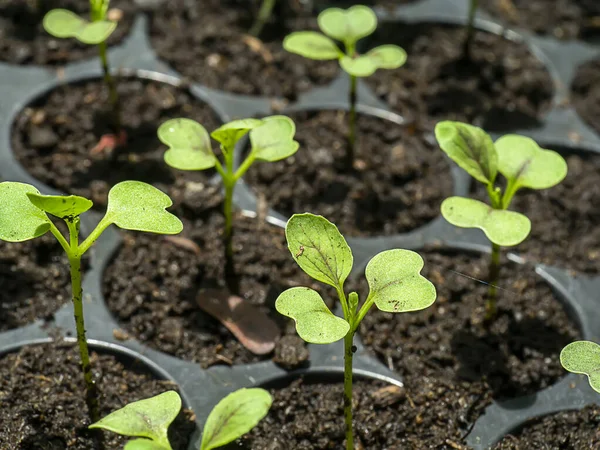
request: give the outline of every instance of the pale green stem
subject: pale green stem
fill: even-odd
[[[353,355],[354,351],[353,340],[354,332],[350,330],[344,338],[344,413],[346,429],[346,450],[354,450],[353,429],[352,395],[353,379]]]
[[[242,177],[247,171],[254,162],[255,160],[254,154],[251,152],[240,166],[236,172],[234,176],[234,180],[236,181]]]
[[[263,0],[258,14],[249,32],[249,34],[257,38],[261,33],[266,23],[270,17],[275,4],[277,0]]]
[[[233,148],[228,149],[222,148],[225,161],[225,171],[221,166],[221,173],[223,180],[225,190],[225,194],[223,210],[225,221],[224,239],[225,253],[225,277],[229,287],[233,292],[237,291],[235,280],[233,252],[233,197],[236,181],[233,165]]]

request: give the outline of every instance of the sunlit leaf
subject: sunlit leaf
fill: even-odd
[[[39,194],[39,191],[34,187],[28,184],[13,182],[2,182],[0,185],[0,240],[15,242],[26,241],[40,236],[46,233],[51,227],[51,222],[45,213],[33,204],[26,194]]]
[[[338,59],[344,55],[335,42],[320,33],[311,31],[301,31],[292,33],[284,38],[283,45],[284,49],[289,52],[301,55],[301,56],[315,60],[329,60]]]
[[[262,119],[262,125],[255,128],[250,131],[250,138],[252,150],[252,155],[258,160],[273,162],[286,158],[294,154],[298,150],[299,146],[298,142],[294,140],[295,128],[294,122],[289,118],[285,116],[272,116]]]
[[[33,193],[28,193],[27,195],[30,201],[38,208],[56,217],[63,219],[68,219],[72,217],[76,217],[87,211],[93,206],[93,202],[83,197],[73,195],[67,196],[44,195]]]
[[[160,141],[169,147],[164,156],[165,162],[170,166],[180,170],[204,170],[214,167],[216,159],[212,151],[209,134],[202,125],[192,120],[183,118],[178,118],[169,120],[161,124],[157,132]]]
[[[594,342],[588,341],[577,341],[567,345],[562,351],[560,355],[560,360],[563,367],[567,370],[574,373],[587,375],[589,380],[590,386],[596,391],[600,393],[600,346]]]
[[[87,44],[99,44],[105,41],[112,33],[116,29],[117,23],[112,21],[103,20],[90,22],[80,17],[71,11],[64,9],[53,9],[46,14],[43,20],[44,29],[50,34],[58,38],[75,38],[81,42]]]
[[[323,33],[332,38],[344,42],[352,44],[364,37],[368,36],[374,32],[377,26],[377,17],[371,8],[361,5],[357,5],[349,8],[350,9],[331,8],[324,10],[318,17],[318,24]]]

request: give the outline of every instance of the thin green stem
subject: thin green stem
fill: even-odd
[[[372,306],[374,302],[370,296],[369,296],[358,312],[352,323],[351,332],[355,332],[360,324]]]
[[[347,157],[347,161],[350,167],[352,167],[354,160],[355,149],[356,139],[356,113],[357,91],[356,93],[357,78],[351,74],[350,79],[349,102],[350,109],[349,112],[349,121]]]
[[[258,14],[249,32],[249,34],[257,38],[261,33],[266,23],[270,17],[275,4],[277,0],[263,0]]]
[[[354,332],[350,330],[344,338],[344,413],[346,429],[346,450],[354,450],[353,429],[352,418],[353,420],[352,407],[353,365],[353,357],[354,349],[353,340]]]
[[[497,311],[497,286],[499,281],[500,267],[500,246],[492,242],[492,250],[490,262],[488,279],[489,287],[485,310],[485,321],[491,321],[496,317]]]
[[[225,195],[223,209],[225,221],[224,239],[225,255],[225,277],[228,287],[233,293],[237,294],[238,288],[235,275],[233,252],[233,197],[236,180],[233,165],[233,148],[229,149],[222,148],[225,161],[225,169],[222,174],[225,191]]]
[[[478,9],[479,0],[470,0],[467,24],[467,35],[463,45],[463,52],[465,57],[470,56],[472,43],[474,36],[475,31],[474,24],[477,9]]]
[[[240,166],[235,173],[234,177],[233,177],[235,182],[236,181],[242,177],[247,171],[254,162],[255,160],[254,154],[251,152]]]
[[[107,47],[106,42],[102,42],[98,46],[101,63],[104,76],[104,80],[109,90],[109,100],[112,112],[112,124],[115,134],[120,134],[122,126],[121,121],[120,103],[115,80],[113,76],[111,75],[107,56]]]
[[[100,236],[111,223],[111,220],[104,216],[93,231],[92,231],[84,241],[78,248],[79,253],[82,257],[86,253],[93,244]]]
[[[351,324],[352,318],[350,314],[350,311],[347,299],[343,289],[343,286],[338,286],[336,289],[338,296],[339,299],[342,306],[343,314],[345,319]]]
[[[66,240],[62,233],[57,228],[54,224],[55,223],[50,222],[50,230],[51,232],[57,240],[63,249],[67,254],[68,255],[70,255],[71,251],[69,244]]]
[[[517,191],[518,189],[518,185],[514,179],[509,180],[509,181],[501,201],[502,207],[502,209],[507,209],[510,205],[511,202],[514,195]]]
[[[225,185],[224,213],[225,221],[225,236],[224,234],[226,252],[226,256],[229,262],[233,259],[233,249],[232,245],[233,229],[233,203],[234,183],[229,180],[225,180]]]

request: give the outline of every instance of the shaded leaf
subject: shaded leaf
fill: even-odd
[[[436,291],[434,285],[419,273],[425,264],[419,254],[412,251],[400,249],[395,249],[382,252],[371,259],[366,268],[365,273],[370,289],[369,298],[374,300],[375,304],[380,310],[388,312],[405,312],[422,310],[433,304],[436,298]]]
[[[306,287],[295,287],[287,290],[280,294],[276,301],[275,305],[278,312],[284,316],[292,318],[296,323],[296,329],[298,334],[304,341],[315,344],[329,344],[343,338],[348,332],[350,327],[348,322],[342,318],[335,316],[326,305],[318,292]]]
[[[371,8],[361,5],[356,5],[345,10],[338,8],[328,8],[318,15],[318,24],[323,33],[332,38],[349,44],[353,44],[361,38],[368,36],[374,32],[377,26],[377,17]]]
[[[320,33],[311,31],[301,31],[292,33],[284,38],[283,45],[284,49],[289,52],[301,55],[301,56],[315,60],[329,60],[338,59],[343,56],[343,52],[339,48],[336,43],[327,37]]]
[[[125,181],[117,184],[109,191],[107,212],[104,219],[124,229],[142,231],[163,234],[178,234],[183,228],[181,221],[174,215],[165,210],[173,204],[171,200],[165,193],[146,183],[135,181]]]
[[[214,153],[212,151],[209,134],[203,126],[195,121],[184,118],[178,118],[169,120],[161,124],[157,132],[160,141],[169,147],[164,156],[165,162],[172,167],[181,170],[204,170],[215,166],[216,160]]]
[[[90,22],[80,17],[71,11],[64,9],[53,9],[46,14],[43,20],[44,29],[50,34],[58,38],[75,38],[81,42],[87,44],[99,44],[105,41],[112,33],[116,29],[117,23],[112,21],[103,20]]]
[[[345,56],[340,60],[340,64],[344,71],[356,77],[366,77],[371,75],[378,69],[394,69],[403,65],[406,60],[406,52],[398,46],[392,45],[385,45],[373,49],[364,55],[356,57]]]
[[[352,253],[345,239],[339,232],[336,226],[323,217],[306,213],[304,214],[296,214],[291,217],[286,225],[286,237],[289,249],[293,257],[298,264],[308,275],[317,280],[337,288],[341,287],[352,269],[353,263]]]
[[[44,234],[50,229],[51,223],[49,219],[44,212],[34,205],[28,198],[27,194],[39,194],[39,191],[34,187],[28,184],[13,182],[2,182],[0,185],[0,239],[5,241],[14,242],[19,242],[29,240],[40,236]]]
[[[574,373],[587,375],[589,380],[590,386],[596,391],[600,393],[600,345],[590,341],[577,341],[567,345],[561,352],[560,359],[562,366],[567,370]]]
[[[263,119],[262,125],[250,131],[250,138],[253,156],[258,160],[273,162],[286,158],[294,154],[298,150],[299,146],[298,142],[294,140],[295,128],[294,122],[289,118],[285,116],[271,116]]]
[[[93,202],[83,197],[73,195],[67,196],[62,196],[44,195],[33,193],[26,193],[29,199],[33,205],[45,212],[62,219],[67,219],[71,217],[76,217],[87,211],[93,206]]]
[[[136,439],[126,443],[123,450],[171,450],[171,447],[166,447],[151,440],[147,439]]]
[[[243,388],[228,395],[219,402],[211,412],[205,424],[200,450],[210,450],[224,445],[244,435],[257,425],[267,414],[272,404],[272,397],[266,390],[258,388]]]
[[[472,199],[460,197],[450,197],[443,201],[441,208],[442,215],[447,221],[456,226],[464,228],[478,228],[484,231],[489,240],[497,245],[508,246],[513,246],[519,244],[529,235],[531,228],[530,220],[522,214],[513,211],[494,209],[490,206],[480,201]]]
[[[245,119],[235,120],[225,124],[215,130],[211,134],[212,138],[219,142],[223,147],[224,149],[229,150],[233,148],[239,140],[251,130],[262,125],[264,121],[257,119]]]

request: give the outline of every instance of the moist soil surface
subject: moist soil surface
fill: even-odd
[[[384,44],[396,44],[405,49],[409,55],[406,64],[397,70],[379,70],[372,76],[364,80],[378,96],[407,119],[421,124],[430,131],[438,120],[458,120],[481,126],[489,131],[505,131],[537,124],[550,105],[554,89],[552,79],[541,61],[531,54],[527,46],[487,32],[476,32],[468,58],[462,49],[466,30],[456,27],[431,24],[409,24],[398,22],[391,22],[380,26],[372,38],[366,40],[369,48]]]
[[[467,276],[483,280],[487,277],[488,255],[474,256],[437,250],[421,252],[425,262],[422,274],[435,284],[438,298],[432,306],[421,312],[396,314],[384,313],[374,309],[366,316],[360,328],[360,334],[366,347],[391,369],[401,375],[410,401],[402,404],[401,421],[406,427],[405,448],[445,448],[449,441],[461,443],[475,421],[493,399],[513,398],[538,391],[553,384],[565,375],[559,361],[560,350],[579,336],[577,325],[569,319],[562,305],[554,296],[550,288],[532,269],[504,261],[499,283],[497,319],[487,327],[482,320],[487,288],[483,283],[471,280]],[[361,285],[358,292],[364,292],[366,286]]]
[[[184,232],[179,236],[187,239],[187,245],[178,245],[168,238],[144,234],[124,234],[124,243],[106,270],[103,279],[103,293],[109,308],[114,316],[130,334],[154,348],[190,361],[198,362],[205,367],[215,364],[241,364],[255,362],[273,355],[262,357],[254,355],[244,348],[224,326],[199,308],[197,300],[203,289],[217,289],[225,294],[224,249],[221,232],[224,228],[220,190],[215,186],[204,186],[196,184],[183,189],[180,197],[174,196],[175,208],[172,212],[184,221]],[[304,344],[296,334],[294,325],[274,310],[274,301],[283,290],[297,285],[310,286],[316,289],[321,287],[306,276],[293,260],[287,247],[283,229],[236,214],[234,218],[234,264],[241,297],[267,313],[280,327],[286,338],[279,340],[275,349],[275,361],[287,367],[301,365],[307,357]]]
[[[510,209],[521,212],[531,219],[532,225],[531,232],[527,239],[517,246],[510,249],[532,262],[539,262],[591,274],[598,274],[600,270],[600,156],[589,154],[582,156],[573,153],[563,152],[568,165],[568,173],[565,179],[556,186],[549,189],[536,191],[527,189],[520,190],[513,199]],[[485,187],[477,182],[476,196],[481,200],[489,203]]]
[[[198,172],[185,172],[173,170],[164,162],[163,157],[166,147],[159,142],[156,132],[159,126],[168,119],[182,117],[190,118],[201,123],[209,130],[219,127],[219,121],[209,106],[193,98],[187,90],[166,84],[142,79],[124,78],[118,80],[118,89],[121,97],[123,127],[128,137],[127,145],[110,153],[90,154],[103,134],[112,133],[107,87],[100,81],[94,80],[77,84],[61,86],[22,111],[14,123],[12,143],[17,159],[33,177],[61,191],[86,197],[94,201],[95,207],[103,210],[106,204],[108,190],[116,183],[126,180],[136,180],[150,183],[168,192],[178,179],[201,180],[207,176]]]
[[[300,149],[295,155],[280,162],[259,164],[249,170],[245,176],[247,183],[264,197],[271,208],[288,217],[294,213],[309,212],[322,215],[337,225],[345,236],[389,235],[410,231],[429,222],[438,216],[440,204],[452,189],[453,184],[449,166],[442,152],[427,142],[422,134],[411,127],[401,126],[390,121],[359,114],[357,118],[357,138],[353,168],[349,166],[347,158],[347,114],[342,111],[328,110],[324,111],[308,111],[290,114],[297,125],[295,138],[300,144]]]
[[[572,94],[572,102],[577,112],[585,122],[597,132],[600,133],[600,59],[596,59],[585,63],[578,68],[571,88]]]
[[[339,72],[338,61],[314,61],[285,51],[282,46],[283,39],[290,31],[317,29],[316,17],[296,0],[277,2],[282,8],[276,9],[272,22],[266,25],[259,39],[247,35],[260,1],[252,1],[252,7],[248,7],[248,2],[212,0],[197,2],[174,0],[164,5],[152,15],[150,29],[152,44],[158,55],[185,76],[208,87],[238,94],[283,97],[293,101],[298,94],[316,86],[324,85],[332,81]]]
[[[53,450],[71,449],[76,450],[116,450],[122,448],[127,439],[110,432],[96,432],[102,434],[105,447],[101,447],[94,437],[94,433],[87,429],[90,423],[85,402],[85,391],[77,347],[73,344],[61,342],[45,345],[24,346],[20,351],[3,356],[0,360],[0,416],[0,448],[18,450],[42,449]],[[130,360],[120,361],[112,355],[92,353],[91,358],[94,374],[100,393],[99,401],[101,417],[131,402],[151,397],[178,387],[171,382],[156,380],[141,363]],[[174,449],[182,450],[187,449],[187,445],[196,426],[191,417],[191,411],[183,410],[169,429],[169,436]]]
[[[480,4],[489,13],[511,25],[524,28],[539,34],[548,34],[559,39],[568,39],[600,37],[600,26],[598,22],[600,15],[600,3],[596,0],[481,0]]]
[[[42,23],[44,15],[52,9],[59,8],[68,9],[87,19],[89,18],[89,1],[76,0],[0,0],[0,61],[16,64],[61,65],[71,61],[98,56],[97,46],[83,44],[72,38],[62,39],[53,37],[44,30]],[[113,0],[110,4],[110,16],[120,15],[117,28],[111,35],[107,41],[109,45],[118,44],[127,36],[133,22],[136,10],[135,2],[128,0]]]
[[[534,449],[557,450],[576,450],[600,448],[600,408],[596,405],[591,405],[579,411],[566,411],[544,417],[527,425],[520,431],[506,436],[494,449],[499,450],[515,450]]]

